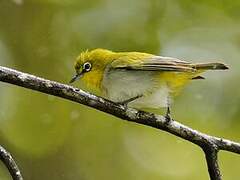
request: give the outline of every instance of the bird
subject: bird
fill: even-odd
[[[171,57],[167,57],[141,52],[116,52],[105,49],[98,48],[96,49],[83,51],[77,58],[74,66],[76,73],[69,83],[75,82],[76,80],[80,80],[85,85],[89,91],[96,91],[103,97],[117,103],[127,106],[141,109],[142,108],[153,108],[151,109],[167,108],[166,117],[170,119],[170,107],[173,101],[173,98],[179,94],[185,85],[189,83],[192,80],[201,79],[205,79],[201,74],[208,70],[224,70],[228,69],[228,66],[220,62],[198,63],[193,63]]]

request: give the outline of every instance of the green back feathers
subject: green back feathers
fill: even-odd
[[[150,54],[138,52],[120,52],[116,53],[109,50],[103,49],[93,49],[95,50],[87,51],[83,52],[79,55],[75,64],[75,68],[76,70],[80,68],[82,64],[86,62],[90,62],[94,68],[100,68],[100,69],[104,68],[111,63],[112,67],[118,69],[136,70],[159,71],[164,71],[187,72],[194,72],[198,70],[223,70],[229,68],[225,64],[221,63],[191,63],[174,58],[168,57],[157,56]]]

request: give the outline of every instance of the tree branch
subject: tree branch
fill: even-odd
[[[220,180],[221,178],[220,171],[217,162],[217,151],[222,150],[229,151],[235,153],[240,154],[240,145],[239,143],[205,134],[192,129],[178,122],[173,120],[169,121],[163,116],[126,107],[103,98],[94,95],[77,88],[71,86],[48,80],[41,78],[25,73],[20,72],[12,69],[0,66],[0,81],[6,82],[34,90],[66,99],[94,108],[125,120],[152,127],[162,130],[175,135],[193,143],[199,146],[203,149],[205,153],[208,166],[208,169],[211,180]]]
[[[204,148],[203,148],[205,155],[207,163],[208,169],[209,174],[211,179],[217,180],[221,180],[221,176],[220,169],[218,163],[218,156],[217,158],[218,149],[216,145],[214,144],[210,144],[212,145],[207,146]]]
[[[11,175],[13,180],[23,180],[22,176],[19,169],[17,165],[12,157],[9,152],[7,152],[1,145],[0,147],[0,158],[1,160],[8,169]]]

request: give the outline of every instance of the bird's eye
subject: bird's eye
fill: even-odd
[[[83,69],[88,72],[89,71],[91,70],[91,63],[87,62],[83,64]]]

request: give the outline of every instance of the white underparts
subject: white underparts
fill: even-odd
[[[170,92],[168,87],[166,83],[159,80],[155,74],[160,72],[137,71],[115,70],[105,72],[102,83],[102,87],[104,90],[104,95],[109,99],[115,102],[121,102],[134,97],[143,95],[143,96],[129,103],[129,106],[140,108],[154,108],[167,107],[170,102]]]

